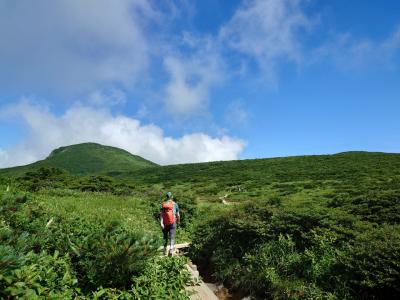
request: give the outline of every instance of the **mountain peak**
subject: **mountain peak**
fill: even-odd
[[[133,171],[148,167],[156,166],[156,164],[141,157],[119,148],[103,145],[96,143],[88,142],[90,143],[84,143],[60,147],[52,151],[46,159],[21,167],[5,169],[6,173],[15,173],[19,174],[28,171],[42,167],[54,167],[68,171],[72,174],[79,175],[106,174],[114,174],[127,171]]]

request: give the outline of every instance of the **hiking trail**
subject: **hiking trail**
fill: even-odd
[[[205,282],[200,279],[199,271],[197,270],[197,266],[195,265],[190,261],[186,264],[187,271],[188,270],[192,277],[193,281],[195,284],[191,286],[187,286],[185,289],[191,293],[190,300],[219,300],[219,299]],[[174,248],[176,249],[173,253],[174,256],[185,256],[185,251],[190,245],[190,243],[183,243],[181,244],[176,244]],[[168,253],[169,245],[166,252]],[[163,248],[161,246],[160,250]]]
[[[229,194],[225,194],[223,197],[219,197],[220,201],[221,199],[222,204],[227,205],[233,205],[234,203],[227,201],[227,196],[228,198]]]
[[[185,289],[191,293],[190,300],[217,300],[240,299],[245,300],[250,298],[239,296],[239,298],[235,297],[233,298],[227,289],[221,284],[217,284],[213,283],[205,282],[200,278],[200,275],[196,265],[189,261],[186,265],[187,270],[189,271],[195,284],[191,286],[187,286]],[[183,243],[181,244],[175,244],[175,250],[173,255],[183,256],[186,254],[185,251],[190,245],[190,243]]]

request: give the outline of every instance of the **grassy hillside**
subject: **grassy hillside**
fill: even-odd
[[[388,184],[394,184],[400,181],[400,154],[357,152],[348,152],[332,155],[299,156],[293,157],[217,162],[194,164],[185,164],[143,169],[119,174],[120,178],[127,178],[131,181],[142,184],[156,184],[161,183],[168,188],[176,188],[194,191],[198,196],[211,197],[228,193],[232,199],[257,199],[269,195],[273,192],[292,194],[299,190],[330,189],[359,187],[365,190],[375,186],[386,189]]]
[[[92,143],[85,143],[70,146],[62,147],[55,150],[44,160],[40,161],[24,166],[4,169],[0,170],[0,175],[7,176],[19,176],[26,172],[35,170],[44,167],[53,167],[65,170],[72,174],[79,175],[104,174],[109,173],[135,170],[151,166],[156,166],[156,164],[118,148]]]

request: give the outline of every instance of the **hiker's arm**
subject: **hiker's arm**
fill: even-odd
[[[163,219],[162,212],[162,208],[160,211],[159,217],[160,221],[160,225],[163,230],[164,228]]]
[[[176,223],[179,224],[180,224],[180,218],[179,207],[178,203],[175,202],[174,205],[175,205],[176,213]]]

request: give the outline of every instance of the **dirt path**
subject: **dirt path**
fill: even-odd
[[[200,280],[199,275],[199,273],[196,266],[191,264],[192,263],[188,263],[186,266],[188,270],[192,275],[194,282],[199,282],[199,284],[197,285],[187,287],[186,290],[193,294],[190,297],[191,300],[219,300],[219,299],[210,288],[204,281]]]
[[[194,282],[199,284],[195,285],[186,287],[186,290],[193,294],[190,297],[191,300],[219,300],[217,296],[213,292],[207,284],[200,279],[200,276],[196,266],[190,260],[186,267],[192,276]],[[189,247],[190,243],[185,243],[181,244],[175,244],[175,251],[173,255],[183,255],[184,251]]]
[[[234,203],[227,201],[227,196],[228,198],[229,194],[225,194],[223,197],[219,197],[220,201],[221,199],[222,204],[227,205],[233,205]]]

